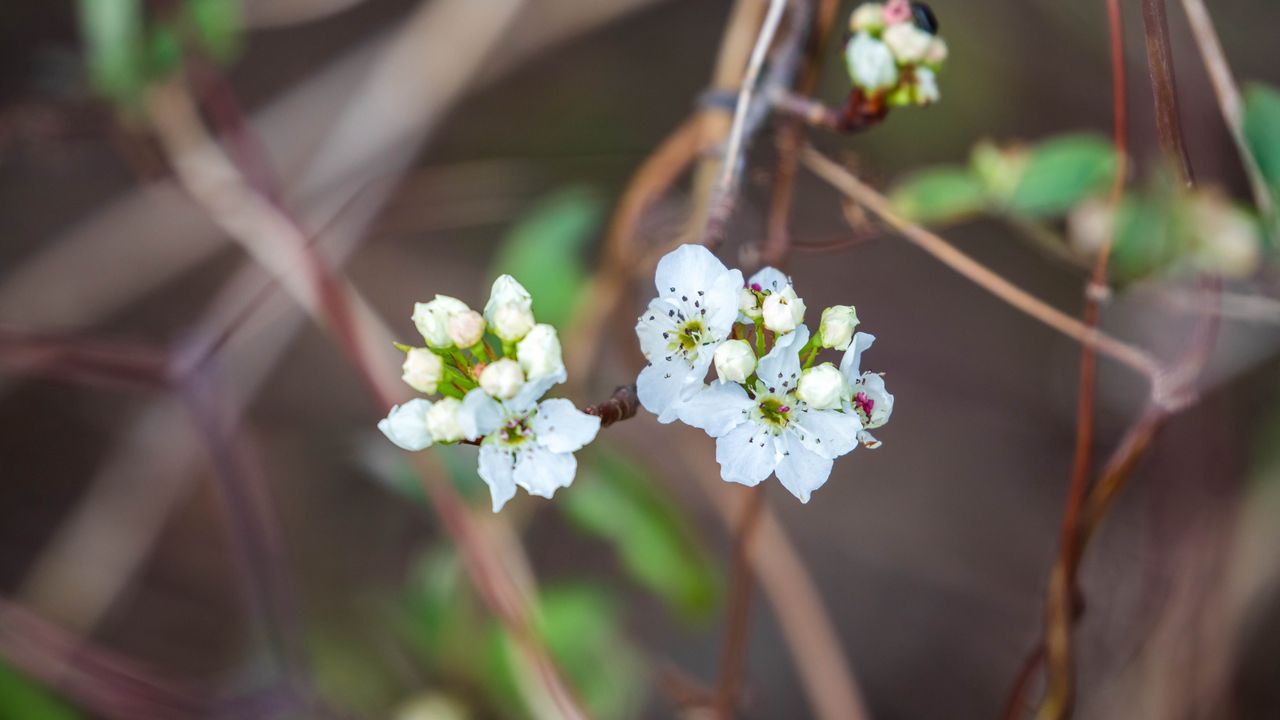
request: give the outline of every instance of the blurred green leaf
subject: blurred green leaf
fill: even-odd
[[[77,720],[83,716],[75,709],[6,664],[0,663],[0,718],[12,718],[16,720]]]
[[[604,214],[604,203],[595,192],[583,187],[569,187],[542,199],[515,225],[497,252],[492,275],[510,274],[525,286],[533,297],[533,309],[537,320],[562,329],[569,319],[587,276],[583,256],[588,242],[599,228]]]
[[[982,183],[964,168],[941,167],[923,171],[911,176],[895,187],[890,196],[893,203],[900,213],[913,220],[926,223],[955,221],[981,212],[987,204],[987,195]]]
[[[187,8],[196,33],[201,43],[214,59],[225,62],[232,58],[240,48],[243,26],[241,0],[186,0]]]
[[[1264,84],[1253,84],[1246,88],[1244,102],[1244,131],[1247,143],[1276,201],[1280,205],[1280,91]]]
[[[78,0],[78,19],[87,54],[86,61],[94,88],[119,102],[132,102],[146,82],[144,56],[142,0]]]
[[[1175,228],[1176,216],[1164,193],[1155,192],[1142,195],[1127,195],[1121,202],[1116,212],[1113,242],[1109,263],[1111,275],[1118,281],[1126,282],[1150,276],[1172,265],[1183,254]]]
[[[168,24],[161,24],[152,29],[147,37],[147,69],[148,77],[164,77],[174,72],[180,68],[182,61],[182,50],[180,38],[176,30]]]
[[[1093,135],[1065,135],[1041,143],[1033,150],[1016,188],[1005,206],[1008,211],[1017,214],[1040,217],[1063,214],[1084,199],[1105,189],[1111,181],[1115,171],[1114,149],[1108,141]]]
[[[718,607],[720,585],[717,567],[696,537],[690,521],[679,506],[663,495],[645,471],[628,458],[599,445],[592,452],[583,454],[578,481],[557,505],[577,527],[605,538],[613,544],[626,570],[638,582],[664,599],[687,619],[705,618]]]

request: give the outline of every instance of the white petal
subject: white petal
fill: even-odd
[[[636,331],[642,352],[647,359],[666,356],[671,341],[667,335],[676,331],[676,321],[670,314],[679,309],[677,305],[666,299],[656,298],[650,302],[647,310],[637,320]]]
[[[882,443],[869,432],[863,431],[858,434],[859,442],[865,447],[869,449],[875,449],[881,446]]]
[[[693,296],[700,290],[707,291],[720,276],[728,272],[727,267],[705,247],[701,245],[685,244],[664,256],[657,265],[655,276],[655,283],[660,297]],[[736,294],[734,300],[736,306]]]
[[[722,479],[749,486],[755,486],[765,479],[773,472],[776,459],[773,436],[766,430],[753,422],[747,422],[739,425],[717,440],[716,449],[716,460],[720,464]]]
[[[719,338],[726,338],[739,314],[740,294],[744,286],[740,270],[734,269],[724,273],[717,278],[706,288],[700,302],[707,310],[706,320],[708,328]]]
[[[875,340],[875,336],[864,332],[857,332],[854,337],[852,342],[846,351],[840,363],[840,369],[851,385],[857,380],[860,374],[861,355],[871,347]]]
[[[513,399],[506,401],[507,410],[517,414],[522,414],[532,409],[547,391],[555,385],[565,381],[567,376],[565,368],[561,368],[555,373],[527,381]]]
[[[538,405],[537,411],[530,420],[530,426],[539,444],[556,453],[570,453],[579,449],[594,440],[600,427],[600,418],[578,410],[570,400],[557,398],[544,401]]]
[[[765,267],[754,274],[747,282],[748,287],[759,285],[762,290],[767,290],[773,293],[778,293],[791,284],[787,276],[778,269],[771,267]]]
[[[747,414],[753,402],[742,387],[736,384],[716,382],[702,388],[696,392],[678,408],[679,419],[687,424],[705,431],[712,437],[721,437],[738,425],[747,420]]]
[[[784,433],[778,437],[778,449],[782,456],[777,461],[776,474],[783,485],[802,502],[807,503],[812,492],[822,486],[827,480],[832,469],[833,461],[805,448],[797,435],[793,433]]]
[[[883,377],[875,373],[868,372],[861,375],[860,380],[853,388],[854,393],[859,391],[864,392],[873,403],[872,411],[865,427],[872,429],[883,426],[889,420],[892,413],[894,402],[894,396],[887,391]]]
[[[809,338],[809,332],[806,326],[801,325],[793,332],[779,337],[774,346],[766,356],[759,361],[757,372],[758,378],[769,388],[771,393],[782,393],[794,387],[798,381],[801,368],[799,352]]]
[[[515,482],[532,494],[550,499],[558,488],[569,486],[573,481],[577,465],[576,458],[570,453],[558,453],[537,445],[520,453],[515,469]]]
[[[410,451],[418,451],[431,446],[432,442],[426,423],[426,415],[432,404],[430,401],[420,398],[415,398],[401,405],[393,406],[387,417],[378,422],[377,427],[392,442],[403,449]]]
[[[686,362],[677,357],[670,360],[659,359],[642,370],[637,379],[637,395],[642,405],[650,412],[658,416],[658,422],[669,423],[676,419],[679,404],[682,399],[694,369]]]
[[[493,512],[498,512],[515,494],[515,484],[513,472],[516,459],[514,455],[495,443],[486,443],[481,447],[479,455],[478,473],[481,478],[490,488]]]
[[[470,440],[476,440],[493,432],[502,424],[504,412],[500,403],[492,398],[480,388],[476,388],[467,393],[463,400],[463,404],[458,419],[464,433],[464,437]]]
[[[806,448],[827,459],[834,459],[848,453],[858,446],[858,434],[862,429],[862,425],[856,414],[830,410],[803,409],[794,413],[790,426]]]

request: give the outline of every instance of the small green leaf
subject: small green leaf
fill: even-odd
[[[533,309],[537,320],[562,329],[569,319],[587,277],[583,255],[588,243],[598,229],[603,218],[604,207],[600,197],[594,192],[584,187],[570,187],[544,198],[517,223],[499,248],[492,275],[510,274],[523,284],[533,297]]]
[[[78,0],[78,20],[86,51],[86,60],[93,85],[98,91],[119,102],[133,102],[145,83],[145,56],[142,9],[141,0]]]
[[[716,567],[692,530],[692,523],[678,505],[660,493],[660,488],[631,460],[603,445],[582,456],[578,480],[557,505],[577,527],[605,538],[613,544],[627,572],[639,583],[664,599],[688,619],[703,619],[717,608],[720,585]]]
[[[1247,143],[1276,201],[1280,205],[1280,91],[1264,84],[1252,84],[1245,90],[1244,131]]]
[[[929,223],[955,221],[981,212],[987,204],[987,194],[982,184],[969,172],[960,168],[942,167],[928,170],[912,175],[892,191],[890,197],[899,212],[912,220]]]
[[[230,60],[240,48],[243,28],[242,10],[240,0],[187,0],[187,8],[198,39],[209,54],[216,60],[223,62]]]
[[[1083,200],[1105,189],[1115,174],[1115,160],[1113,146],[1104,139],[1091,135],[1066,135],[1042,143],[1033,150],[1016,188],[1007,203],[1006,209],[1011,213],[1035,217],[1062,215]]]
[[[77,720],[82,717],[78,711],[6,664],[0,663],[0,717],[27,720]]]
[[[1183,253],[1180,239],[1181,233],[1176,229],[1177,215],[1166,201],[1164,193],[1156,191],[1143,196],[1128,195],[1124,198],[1117,209],[1109,265],[1111,274],[1118,282],[1129,282],[1153,275],[1173,265]]]

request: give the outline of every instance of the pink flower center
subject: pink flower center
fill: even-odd
[[[750,289],[756,292],[762,292],[762,286],[758,283],[753,283],[750,285]]]
[[[857,409],[865,415],[870,416],[874,408],[874,400],[868,397],[865,392],[858,392],[854,399],[854,404]]]

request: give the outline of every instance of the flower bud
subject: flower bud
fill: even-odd
[[[462,409],[462,402],[455,398],[445,397],[433,404],[426,413],[425,418],[426,429],[433,441],[442,443],[455,442],[463,438],[464,434],[460,419],[460,413]]]
[[[429,347],[439,349],[453,347],[453,342],[448,333],[449,320],[453,316],[470,310],[466,304],[455,298],[437,294],[435,299],[427,303],[416,303],[412,320]]]
[[[883,7],[880,3],[870,2],[858,6],[850,16],[850,31],[856,33],[864,31],[871,32],[877,32],[884,27]]]
[[[940,101],[940,92],[937,85],[936,73],[925,67],[917,67],[914,72],[915,88],[914,100],[917,105],[926,105]]]
[[[892,87],[898,83],[898,72],[894,54],[886,44],[864,32],[859,32],[846,47],[846,64],[853,83],[867,92],[871,92]]]
[[[925,63],[936,66],[940,65],[948,58],[948,47],[946,43],[942,38],[934,37],[930,43],[926,51],[923,59]]]
[[[761,317],[761,310],[758,296],[748,288],[743,288],[740,292],[739,305],[740,313],[744,316],[752,320],[757,319]]]
[[[482,316],[473,310],[468,310],[450,317],[447,327],[448,334],[453,343],[462,348],[469,348],[480,342],[483,337],[485,329],[485,322]]]
[[[745,340],[731,339],[720,344],[714,352],[714,363],[717,376],[721,382],[731,382],[744,384],[749,376],[755,371],[757,360],[750,346]]]
[[[914,23],[901,23],[889,26],[882,35],[884,44],[890,49],[899,64],[914,64],[923,60],[934,39],[933,35],[919,28]]]
[[[802,323],[805,310],[805,304],[803,300],[797,297],[792,287],[788,286],[780,292],[771,294],[766,297],[763,305],[762,312],[765,327],[771,331],[780,334],[791,332]]]
[[[836,305],[825,309],[822,314],[818,331],[821,347],[835,349],[843,351],[847,349],[852,339],[853,333],[859,322],[855,308],[851,306]]]
[[[534,325],[531,297],[526,289],[510,275],[501,275],[493,284],[490,296],[484,310],[484,316],[498,337],[507,342],[516,342],[525,336]]]
[[[502,358],[486,366],[481,373],[479,380],[480,387],[490,396],[501,400],[510,399],[518,393],[524,382],[524,376],[518,363],[510,358]]]
[[[1192,239],[1201,266],[1221,273],[1229,277],[1246,277],[1256,271],[1261,261],[1262,235],[1256,220],[1249,214],[1216,193],[1205,192],[1194,195],[1186,206],[1190,211]]]
[[[517,345],[517,358],[520,366],[529,380],[545,377],[558,373],[564,369],[561,346],[555,328],[546,324],[536,324]]]
[[[405,359],[402,365],[402,380],[414,389],[428,395],[436,392],[438,384],[443,374],[443,360],[428,348],[412,348],[407,351]]]
[[[432,405],[430,401],[420,398],[415,398],[401,405],[394,406],[386,418],[379,421],[377,427],[391,441],[404,450],[417,451],[430,447],[432,443],[430,436],[426,429],[425,417]]]
[[[832,363],[823,363],[815,367],[804,370],[801,375],[796,392],[797,397],[814,409],[828,410],[840,407],[846,391],[846,382],[843,374]]]

